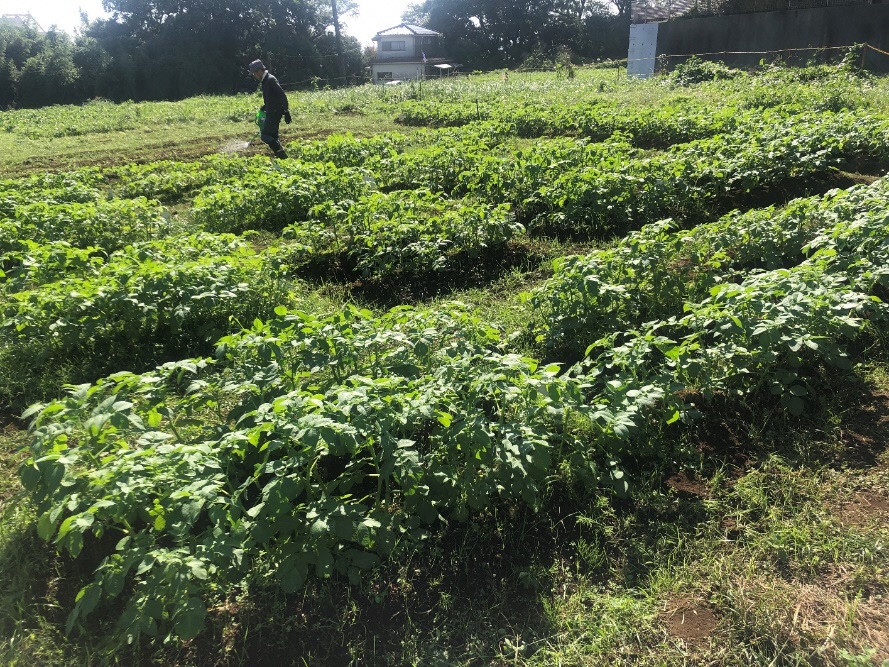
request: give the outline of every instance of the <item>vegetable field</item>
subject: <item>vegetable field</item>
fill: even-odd
[[[283,133],[290,159],[275,161],[256,146],[242,153],[169,148],[165,127],[218,128],[217,138],[249,133],[253,97],[0,113],[6,134],[30,142],[35,113],[58,141],[114,141],[114,131],[156,123],[139,144],[96,159],[65,142],[59,163],[10,153],[0,183],[0,386],[3,469],[18,476],[0,488],[0,655],[18,664],[312,665],[875,664],[889,659],[889,456],[885,447],[889,412],[889,83],[844,65],[737,72],[694,63],[648,83],[618,78],[613,69],[584,69],[571,81],[549,74],[465,79],[292,95],[295,123]]]

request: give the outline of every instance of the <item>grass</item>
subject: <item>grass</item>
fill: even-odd
[[[339,579],[313,580],[298,594],[286,595],[255,573],[211,609],[208,630],[184,645],[113,647],[105,642],[113,614],[97,617],[86,633],[63,634],[64,621],[83,573],[36,537],[33,512],[22,496],[15,472],[28,436],[13,422],[0,437],[0,663],[7,665],[158,665],[198,667],[248,665],[704,665],[864,665],[889,660],[889,452],[889,363],[870,357],[845,384],[827,387],[821,412],[800,423],[728,412],[686,430],[666,445],[662,460],[638,460],[631,497],[587,496],[566,485],[555,485],[539,513],[500,505],[466,523],[442,524],[420,545],[406,549],[356,586]],[[35,141],[15,130],[0,134],[0,175],[162,159],[190,160],[253,132],[245,113],[256,99],[192,101],[174,114],[168,107],[144,105],[145,123],[127,130]],[[459,299],[508,331],[528,332],[529,321],[520,296],[544,280],[551,258],[585,249],[537,239],[512,245],[510,258],[490,258],[411,295],[434,304]],[[390,106],[407,95],[452,96],[470,84],[457,80],[419,89],[322,91],[303,96],[284,137],[310,137],[347,131],[360,135],[409,130],[396,124]],[[666,94],[724,101],[716,84],[677,92],[666,85],[618,81],[614,71],[584,72],[572,83],[541,74],[511,76],[508,85],[569,100],[592,82],[605,82],[604,95],[618,95],[629,104],[654,105]],[[321,313],[351,300],[381,308],[401,301],[401,294],[330,282],[298,285],[281,302]],[[846,93],[887,112],[885,79]],[[495,97],[505,84],[496,75],[481,79],[480,95]],[[535,343],[519,336],[514,343],[522,351],[533,351]],[[75,111],[59,108],[46,111],[63,117]]]
[[[205,155],[220,152],[227,144],[237,141],[247,142],[256,137],[256,128],[250,120],[226,121],[195,119],[165,129],[150,125],[126,131],[117,131],[91,135],[86,139],[82,136],[72,136],[37,139],[15,134],[0,134],[0,153],[5,156],[0,162],[0,178],[9,178],[46,170],[56,171],[85,166],[107,167],[129,162],[145,163],[163,160],[190,161]],[[322,138],[329,134],[350,132],[357,136],[365,136],[392,131],[406,132],[390,120],[379,118],[308,114],[304,116],[294,116],[293,124],[283,126],[281,137],[285,142],[300,138]],[[248,155],[269,153],[267,146],[256,140],[241,154]]]

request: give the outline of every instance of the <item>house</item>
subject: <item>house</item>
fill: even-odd
[[[394,81],[422,79],[433,76],[437,77],[454,72],[458,66],[445,57],[442,42],[443,34],[412,24],[401,24],[377,33],[372,39],[376,44],[376,57],[371,63],[372,80],[376,84],[382,84]]]
[[[30,13],[24,14],[6,14],[0,15],[0,25],[8,25],[19,28],[27,28],[35,30],[39,33],[43,33],[44,31]]]

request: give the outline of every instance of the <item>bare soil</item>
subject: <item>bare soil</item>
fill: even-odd
[[[837,516],[844,525],[863,527],[870,526],[889,527],[889,498],[875,491],[858,491],[847,501],[840,505],[836,512]]]
[[[857,406],[843,419],[843,429],[840,435],[848,465],[859,468],[871,468],[878,465],[881,457],[889,448],[889,397],[889,392],[871,392],[861,396]]]
[[[718,625],[718,620],[712,608],[702,600],[680,597],[667,600],[659,616],[670,637],[681,640],[688,644],[700,644],[714,633]]]
[[[669,488],[674,490],[680,494],[701,498],[707,498],[711,495],[708,487],[700,480],[696,478],[693,472],[679,472],[672,475],[665,480],[665,485]]]

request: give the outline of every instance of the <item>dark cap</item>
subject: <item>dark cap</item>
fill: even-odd
[[[266,69],[261,60],[258,59],[251,62],[248,66],[248,70],[252,73],[262,70]]]

